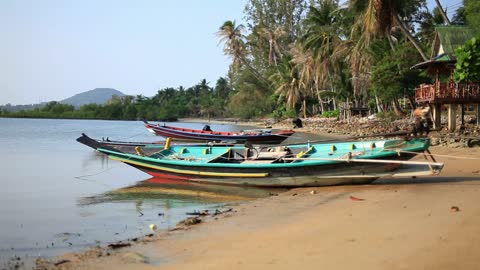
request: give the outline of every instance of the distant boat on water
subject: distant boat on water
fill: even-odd
[[[251,130],[247,130],[236,132],[212,131],[208,125],[202,130],[177,127],[157,124],[152,124],[146,121],[144,121],[146,129],[157,135],[168,137],[180,140],[195,141],[213,141],[217,142],[222,141],[226,141],[240,143],[251,142],[251,143],[274,144],[280,143],[296,132],[292,130],[282,130],[275,132],[269,129]]]

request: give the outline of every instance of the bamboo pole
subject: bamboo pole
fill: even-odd
[[[347,158],[320,158],[322,157],[314,158],[310,158],[306,157],[308,158],[283,158],[283,160],[321,160],[334,161],[345,162],[349,163],[350,162],[371,163],[380,163],[393,164],[414,165],[440,166],[444,167],[444,163],[434,162],[410,161],[393,160],[373,159],[369,159]]]

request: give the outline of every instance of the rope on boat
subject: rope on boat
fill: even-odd
[[[142,132],[131,136],[117,139],[115,140],[124,140],[128,139],[142,135],[145,135],[145,132]]]
[[[463,159],[476,160],[480,160],[480,158],[474,157],[455,156],[449,155],[436,154],[426,153],[422,153],[407,151],[398,151],[402,153],[415,154],[423,154],[427,156],[436,157],[443,157],[455,159]]]
[[[74,178],[79,180],[91,182],[97,183],[102,185],[103,186],[111,188],[110,187],[112,186],[107,184],[95,181],[93,181],[89,179],[86,178],[88,177],[95,176],[103,173],[117,167],[118,166],[113,166],[106,169],[96,173],[87,175],[75,176]]]

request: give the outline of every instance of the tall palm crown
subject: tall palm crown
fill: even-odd
[[[275,94],[279,95],[279,99],[284,98],[286,99],[286,104],[287,108],[294,109],[296,104],[301,98],[304,94],[302,91],[298,77],[298,73],[294,65],[293,66],[289,58],[290,57],[284,57],[277,67],[277,72],[273,74],[270,78],[273,83],[274,81],[275,89]]]
[[[417,9],[420,2],[412,0],[368,0],[368,5],[365,11],[364,28],[365,34],[368,36],[372,34],[379,33],[386,35],[387,38],[390,38],[390,33],[393,25],[398,26],[407,39],[414,45],[419,53],[426,62],[427,58],[422,49],[409,30],[401,18],[402,13],[409,13],[408,11]],[[351,0],[351,2],[358,2],[363,0]]]
[[[277,27],[276,29],[272,30],[266,27],[261,27],[257,32],[259,36],[265,39],[269,42],[269,64],[272,65],[277,65],[277,59],[281,57],[283,49],[282,49],[280,44],[279,43],[279,39],[287,35],[287,32],[281,27]]]
[[[216,35],[220,38],[220,42],[224,42],[224,53],[228,55],[232,56],[234,65],[240,63],[238,62],[243,62],[247,54],[245,46],[244,37],[242,33],[244,31],[244,27],[242,24],[236,25],[235,21],[226,21],[219,29]]]

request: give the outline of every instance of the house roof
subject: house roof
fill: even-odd
[[[435,26],[436,35],[438,35],[438,39],[439,45],[443,48],[443,52],[440,52],[441,53],[454,54],[455,49],[461,46],[468,40],[475,36],[475,32],[470,28],[465,26],[453,25],[447,26]],[[440,53],[438,51],[437,50],[436,54]]]
[[[468,40],[475,36],[475,32],[470,28],[465,26],[457,25],[450,25],[446,26],[435,26],[435,34],[432,46],[432,52],[431,59],[427,61],[419,63],[410,68],[427,68],[428,66],[437,65],[454,64],[456,60],[454,53],[456,49],[464,44]]]
[[[455,55],[447,53],[444,53],[437,56],[436,56],[429,60],[416,64],[410,68],[413,68],[411,69],[420,68],[425,68],[431,65],[439,64],[441,65],[450,64],[454,64],[456,61]]]

